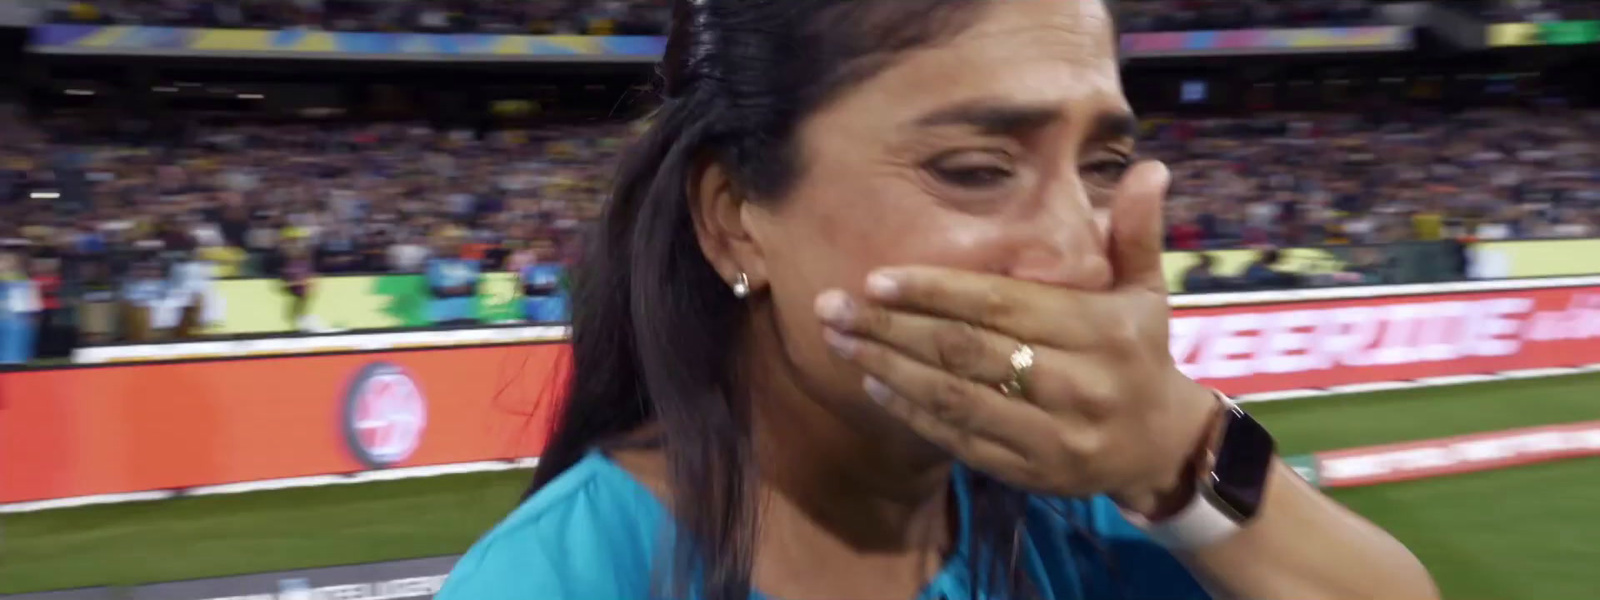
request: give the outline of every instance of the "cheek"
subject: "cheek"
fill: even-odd
[[[1000,225],[993,220],[962,214],[940,206],[910,183],[881,181],[875,184],[858,184],[798,192],[773,220],[771,241],[764,250],[775,319],[788,361],[799,370],[800,383],[819,397],[866,399],[860,388],[861,373],[831,355],[822,337],[823,326],[814,314],[814,299],[825,290],[841,289],[860,297],[866,276],[874,269],[891,265],[920,264],[984,271],[1002,271],[1011,248]]]
[[[900,180],[876,183],[829,187],[816,193],[798,194],[775,222],[780,245],[767,249],[769,275],[775,292],[810,294],[802,299],[809,312],[811,299],[824,290],[837,288],[860,294],[867,275],[875,268],[909,264],[935,265],[967,270],[1002,272],[1014,247],[1006,227],[998,219],[975,216],[943,207],[914,185]]]

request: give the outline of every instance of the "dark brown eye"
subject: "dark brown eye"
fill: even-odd
[[[1098,185],[1116,186],[1131,168],[1132,160],[1123,156],[1122,158],[1100,160],[1086,165],[1083,170],[1086,176],[1092,177]]]
[[[1005,163],[1003,158],[990,153],[976,152],[961,152],[942,156],[927,163],[924,168],[942,183],[953,186],[971,190],[983,190],[995,188],[1005,184],[1014,176],[1014,171]]]

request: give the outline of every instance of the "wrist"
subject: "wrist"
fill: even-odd
[[[1216,392],[1180,374],[1175,397],[1183,399],[1176,403],[1174,437],[1179,442],[1175,447],[1175,454],[1159,478],[1138,492],[1112,495],[1125,510],[1131,511],[1152,522],[1161,521],[1176,514],[1189,505],[1195,496],[1201,475],[1210,470],[1212,451],[1216,447],[1223,432],[1225,406],[1219,399]]]

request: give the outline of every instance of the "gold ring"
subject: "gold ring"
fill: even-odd
[[[1006,382],[999,385],[999,390],[1005,395],[1012,398],[1020,398],[1025,397],[1025,389],[1024,380],[1028,371],[1033,367],[1035,354],[1033,349],[1026,344],[1020,344],[1016,350],[1011,354],[1009,359],[1012,372],[1011,378]]]

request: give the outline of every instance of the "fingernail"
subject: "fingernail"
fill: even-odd
[[[853,356],[858,346],[858,341],[854,338],[830,328],[825,328],[823,334],[825,341],[833,352],[837,355],[843,358],[849,358]]]
[[[850,324],[854,316],[854,306],[848,295],[842,291],[836,290],[830,290],[819,295],[816,300],[814,308],[818,316],[827,323],[843,327]]]
[[[870,295],[880,299],[893,299],[898,293],[898,283],[895,278],[888,274],[883,272],[877,272],[872,274],[867,278],[866,285],[866,289]]]
[[[866,376],[863,381],[864,390],[873,401],[881,405],[887,402],[893,393],[886,385],[877,379],[871,376]]]

